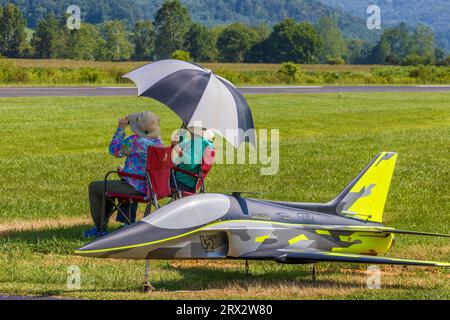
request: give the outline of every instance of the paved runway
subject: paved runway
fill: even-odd
[[[450,92],[450,85],[444,86],[433,86],[428,86],[278,86],[256,87],[242,87],[238,89],[244,94],[313,94],[328,93],[373,92]],[[5,97],[50,97],[63,96],[70,97],[83,96],[87,97],[94,96],[137,96],[137,89],[133,87],[0,87],[0,98]]]

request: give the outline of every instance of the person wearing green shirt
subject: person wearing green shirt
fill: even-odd
[[[187,128],[183,127],[180,131],[172,136],[172,144],[174,147],[174,152],[173,161],[176,166],[182,170],[191,172],[198,175],[200,172],[203,158],[207,149],[214,150],[214,142],[213,144],[214,135],[208,130],[196,128]],[[182,191],[195,192],[198,180],[197,178],[188,175],[182,172],[177,171],[175,174],[175,179],[179,190]]]

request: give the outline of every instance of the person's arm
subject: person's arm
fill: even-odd
[[[172,147],[173,145],[172,157],[173,163],[177,166],[181,164],[182,162],[183,154],[183,150],[182,146],[184,139],[185,141],[184,137],[186,133],[186,129],[180,129],[172,134],[171,141]]]
[[[113,137],[109,147],[109,151],[112,156],[120,158],[126,157],[128,155],[128,151],[127,140],[129,139],[125,139],[126,133],[125,135],[125,130],[128,125],[128,118],[126,117],[122,119],[119,119],[118,127]]]
[[[206,147],[203,154],[203,160],[206,164],[211,165],[214,163],[215,157],[215,150],[214,145],[210,144],[206,146]]]

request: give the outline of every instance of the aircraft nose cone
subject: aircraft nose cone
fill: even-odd
[[[74,251],[76,255],[91,257],[105,258],[109,257],[120,258],[144,258],[146,257],[128,257],[127,252],[137,247],[143,246],[147,243],[152,241],[153,228],[150,224],[143,222],[137,222],[136,224],[122,228],[103,237],[95,240],[92,242]]]

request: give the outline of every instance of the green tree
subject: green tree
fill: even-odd
[[[0,55],[3,55],[7,57],[18,57],[21,52],[21,48],[23,44],[26,39],[25,26],[25,21],[20,10],[14,4],[9,4],[0,10]]]
[[[96,58],[96,54],[99,44],[102,40],[98,31],[95,26],[85,23],[81,24],[81,29],[77,30],[69,30],[66,25],[67,16],[63,15],[59,18],[51,15],[40,21],[36,31],[33,36],[32,43],[37,58],[50,58],[86,60],[92,60]]]
[[[54,15],[49,15],[44,19],[40,21],[37,27],[36,31],[33,35],[32,42],[32,46],[34,47],[36,58],[56,58],[56,43],[57,33],[59,29],[59,23]]]
[[[436,61],[435,48],[436,48],[435,41],[435,35],[432,29],[425,25],[420,24],[416,26],[413,36],[412,54],[422,57],[425,62],[433,65]]]
[[[332,59],[341,58],[345,56],[347,52],[347,48],[346,45],[336,21],[329,17],[322,17],[319,21],[315,27],[318,34],[321,39],[323,45],[322,50],[320,57],[321,62],[327,62]]]
[[[434,53],[436,60],[441,60],[446,58],[445,53],[446,52],[442,49],[438,47],[436,47],[434,51]]]
[[[375,64],[383,64],[387,62],[389,57],[392,59],[393,56],[391,52],[391,47],[387,39],[383,38],[381,38],[377,45],[372,49],[369,56],[368,63]]]
[[[181,4],[180,0],[174,0],[172,1],[165,1],[160,9],[155,13],[156,44],[156,54],[159,59],[170,57],[171,54],[177,50],[183,50],[184,46],[185,36],[188,32],[192,23],[190,14],[187,8]]]
[[[96,26],[86,23],[82,23],[80,30],[73,30],[68,32],[66,46],[67,44],[66,56],[62,58],[77,60],[95,60],[97,57],[99,46],[103,41],[99,31]]]
[[[383,33],[379,42],[383,44],[383,50],[389,51],[389,55],[386,57],[385,62],[393,64],[400,64],[402,60],[409,54],[413,51],[414,41],[411,31],[408,26],[404,23],[400,23],[398,26],[391,28],[386,29]],[[390,50],[385,50],[388,46]]]
[[[261,63],[266,61],[266,57],[270,51],[267,40],[271,33],[271,29],[266,23],[262,23],[257,25],[254,29],[258,35],[258,39],[253,45],[247,55],[246,62]]]
[[[77,33],[79,30],[69,30],[66,25],[68,15],[64,14],[58,18],[58,28],[55,35],[53,46],[53,50],[54,58],[66,59],[70,59],[72,53],[71,42],[72,35]]]
[[[368,43],[366,43],[362,40],[354,39],[349,39],[351,40],[346,40],[346,45],[347,51],[345,57],[345,59],[348,63],[353,64],[363,64],[367,63],[367,59],[368,53],[371,48],[372,47],[368,47]]]
[[[377,45],[372,50],[369,61],[371,63],[378,63],[401,64],[409,65],[424,64],[434,64],[436,60],[435,39],[434,32],[428,27],[424,25],[418,25],[415,30],[411,30],[405,23],[400,23],[398,26],[386,29],[383,33]]]
[[[191,27],[185,38],[185,49],[190,52],[194,61],[205,62],[209,62],[214,60],[216,55],[216,48],[214,44],[214,37],[211,31],[205,26],[200,24],[194,23]]]
[[[217,42],[217,47],[221,60],[225,62],[229,62],[242,63],[246,59],[247,55],[252,47],[258,40],[258,36],[257,32],[253,29],[243,24],[239,23],[235,23],[230,25],[226,27],[218,37]]]
[[[259,40],[264,40],[268,38],[269,37],[272,30],[266,22],[264,22],[259,24],[254,28],[258,35]]]
[[[266,49],[266,62],[285,62],[289,61],[297,63],[314,63],[318,62],[322,46],[321,39],[311,24],[306,22],[298,23],[292,19],[286,19],[275,26],[271,34],[267,40]]]
[[[154,31],[152,21],[140,21],[135,24],[132,38],[134,46],[133,60],[153,60],[155,51],[155,40],[156,36]]]
[[[100,29],[102,36],[104,40],[100,47],[98,56],[100,60],[115,61],[127,60],[130,59],[133,51],[133,44],[127,39],[129,38],[125,26],[123,22],[118,20],[114,20],[105,23],[101,25]]]

